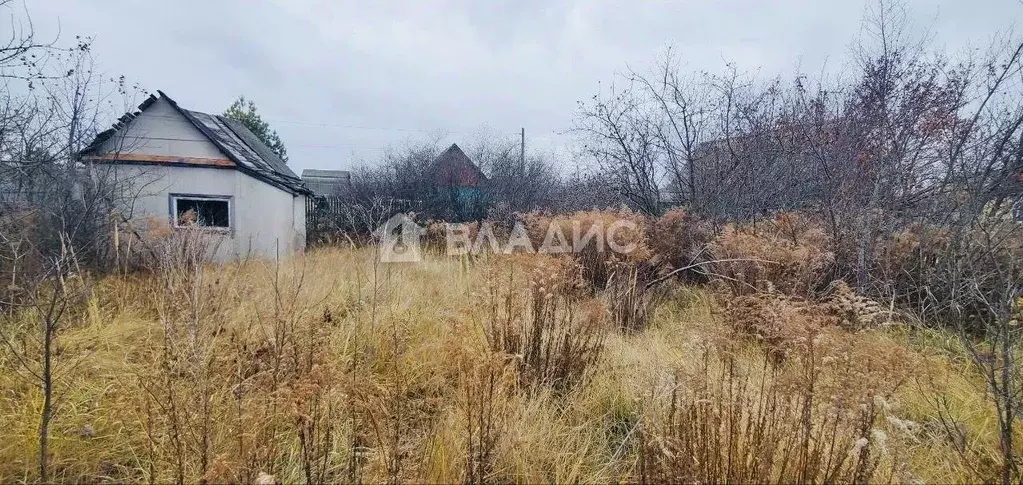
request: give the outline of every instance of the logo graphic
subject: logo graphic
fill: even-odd
[[[568,253],[578,253],[589,247],[602,254],[606,249],[621,254],[629,254],[637,248],[636,237],[640,230],[636,222],[626,219],[620,219],[607,224],[603,222],[595,223],[572,220],[570,224],[549,223],[544,239],[537,248],[533,245],[539,240],[531,240],[527,230],[521,221],[516,221],[510,232],[500,238],[496,235],[500,233],[488,220],[474,224],[456,223],[446,223],[447,256],[472,255],[488,253],[545,253],[549,254]],[[421,239],[428,232],[425,228],[417,224],[409,214],[400,213],[393,216],[374,230],[372,236],[377,240],[379,260],[386,263],[413,263],[422,261]]]
[[[393,216],[377,228],[372,234],[378,240],[380,261],[387,263],[403,263],[418,262],[422,260],[421,245],[420,240],[427,230],[417,224],[407,214],[401,213]]]

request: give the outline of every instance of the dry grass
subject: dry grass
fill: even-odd
[[[52,479],[64,482],[251,482],[264,472],[283,482],[619,482],[645,479],[790,481],[794,479],[953,482],[990,479],[999,459],[994,415],[972,370],[947,334],[890,328],[852,333],[819,323],[804,312],[781,312],[786,326],[764,327],[764,331],[785,332],[785,359],[769,358],[764,345],[738,336],[725,309],[729,298],[691,287],[669,287],[641,330],[620,333],[610,322],[611,310],[580,283],[571,263],[532,256],[433,259],[417,265],[374,265],[372,250],[323,249],[278,264],[258,262],[153,275],[109,277],[98,281],[92,298],[61,339],[58,399],[53,424]],[[18,374],[9,354],[0,351],[0,416],[6,436],[0,444],[0,482],[35,482],[40,393]]]

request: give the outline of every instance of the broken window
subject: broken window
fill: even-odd
[[[230,229],[231,225],[230,208],[230,199],[225,197],[172,196],[172,207],[176,227],[196,226],[223,229]]]

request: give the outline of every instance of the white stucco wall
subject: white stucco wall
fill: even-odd
[[[237,225],[234,241],[236,255],[242,257],[248,256],[272,259],[279,255],[282,257],[305,248],[297,246],[297,239],[294,207],[295,201],[301,198],[240,172],[235,172],[237,175],[235,196],[239,202],[235,214]]]
[[[121,163],[107,166],[133,193],[131,207],[126,207],[125,212],[138,222],[138,227],[145,227],[148,219],[152,218],[173,226],[170,202],[171,194],[222,196],[231,198],[231,230],[227,233],[210,230],[211,237],[221,240],[215,258],[221,261],[251,257],[271,259],[305,249],[305,198],[301,195],[294,195],[234,168],[175,166],[158,164]],[[161,156],[166,157],[229,158],[167,102],[161,98],[136,118],[116,136],[106,142],[101,152]]]
[[[306,208],[307,198],[304,194],[293,198],[293,223],[295,251],[304,251],[306,247]]]
[[[220,241],[215,259],[221,261],[249,258],[275,259],[305,249],[305,208],[304,196],[295,196],[237,170],[200,167],[177,167],[152,165],[124,164],[110,167],[116,174],[118,180],[137,188],[137,195],[131,198],[132,207],[125,207],[125,212],[136,222],[138,228],[145,228],[151,218],[173,227],[170,199],[172,194],[189,195],[222,196],[231,198],[231,230],[227,232],[210,230],[211,237]]]

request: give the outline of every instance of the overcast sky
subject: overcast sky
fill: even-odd
[[[860,29],[864,4],[859,1],[813,0],[708,0],[656,1],[540,0],[389,3],[372,1],[229,1],[27,0],[38,33],[51,36],[58,29],[69,43],[77,34],[94,36],[94,54],[104,73],[124,75],[151,91],[162,90],[188,109],[219,113],[240,93],[252,98],[288,147],[292,168],[344,168],[378,159],[384,147],[417,139],[470,144],[484,127],[491,135],[512,136],[525,127],[528,147],[563,151],[573,138],[563,132],[571,128],[578,101],[586,99],[626,68],[646,69],[672,44],[689,69],[720,72],[727,60],[765,77],[801,70],[811,72],[844,62]],[[920,31],[930,30],[937,44],[951,50],[984,46],[994,32],[1011,28],[1016,20],[1023,20],[1023,4],[1018,0],[909,1],[910,17]]]

